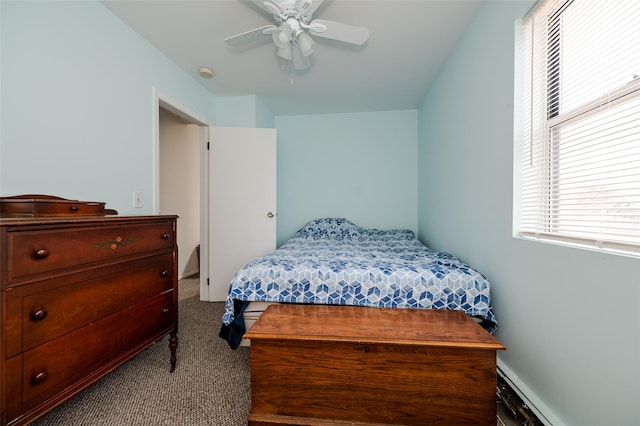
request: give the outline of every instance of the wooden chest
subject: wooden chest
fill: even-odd
[[[245,336],[251,340],[251,409],[249,416],[249,425],[300,425],[393,424],[398,425],[457,424],[496,425],[496,351],[505,347],[462,312],[413,309],[388,309],[346,306],[300,305],[271,305]]]
[[[2,412],[1,425],[27,424],[97,380],[166,335],[171,333],[168,368],[174,369],[177,340],[177,273],[176,216],[150,216],[128,217],[107,216],[103,217],[43,217],[0,219],[1,340],[0,349],[0,397]]]

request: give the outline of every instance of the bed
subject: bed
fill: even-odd
[[[363,228],[343,218],[323,218],[309,222],[290,239],[276,250],[247,264],[236,273],[230,284],[219,334],[234,350],[239,346],[246,331],[245,316],[250,312],[257,316],[269,303],[289,303],[362,306],[391,308],[460,310],[476,320],[491,334],[498,328],[491,301],[490,284],[482,274],[447,252],[434,251],[422,244],[411,230],[380,230]]]

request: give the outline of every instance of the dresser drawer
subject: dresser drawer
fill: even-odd
[[[102,268],[86,273],[80,273],[27,286],[14,287],[7,291],[8,332],[7,347],[7,358],[75,330],[173,288],[174,267],[172,252],[126,263],[117,270],[113,268]]]
[[[80,379],[92,381],[122,361],[122,357],[128,357],[159,339],[173,327],[176,312],[173,301],[174,295],[172,290],[140,304],[133,306],[119,314],[110,316],[8,360],[8,393],[15,396],[8,401],[7,413],[10,418],[44,401],[74,384]]]
[[[94,263],[159,250],[172,250],[175,238],[171,221],[152,224],[146,224],[77,228],[41,231],[20,231],[7,233],[8,286],[12,285],[14,280],[42,273],[55,271]]]
[[[175,370],[178,326],[176,215],[141,216],[90,215],[85,210],[84,215],[17,217],[0,217],[0,425],[20,426],[29,424],[120,366],[168,334],[167,366],[170,372]]]

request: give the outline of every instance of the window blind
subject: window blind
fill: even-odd
[[[516,40],[516,154],[514,228],[518,235],[531,236],[640,254],[640,2],[633,0],[619,0],[612,2],[597,0],[548,0],[540,3],[518,28]]]

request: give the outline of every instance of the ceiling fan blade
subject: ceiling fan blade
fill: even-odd
[[[266,0],[251,0],[251,4],[252,3],[259,7],[260,9],[265,10],[266,10],[264,6],[264,1]]]
[[[309,57],[303,55],[299,48],[296,46],[293,50],[293,61],[294,69],[297,70],[302,70],[310,67],[311,63]]]
[[[311,0],[311,5],[306,7],[305,10],[304,14],[309,16],[315,12],[323,2],[325,0]]]
[[[277,17],[284,20],[285,18],[279,5],[268,1],[264,1],[263,4],[263,9],[267,10],[270,13],[275,17]]]
[[[233,36],[223,39],[227,44],[234,47],[239,47],[264,38],[266,36],[270,36],[277,27],[273,25],[268,25],[261,27]]]
[[[358,45],[364,44],[369,39],[369,30],[365,27],[354,26],[332,21],[317,19],[310,23],[311,27],[310,30],[314,35],[347,43]],[[319,30],[321,24],[327,29],[323,31]]]

